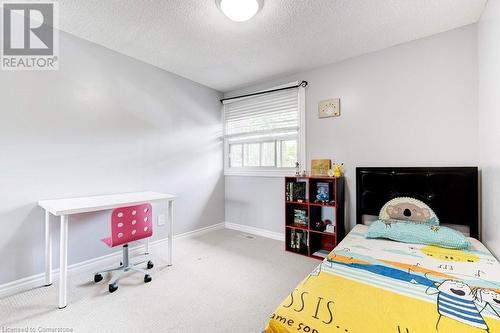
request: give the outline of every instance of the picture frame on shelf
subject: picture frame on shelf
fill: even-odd
[[[331,168],[331,160],[329,159],[315,159],[311,160],[311,176],[328,176],[328,172]]]

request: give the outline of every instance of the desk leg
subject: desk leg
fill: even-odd
[[[60,216],[60,262],[59,293],[59,308],[61,309],[67,306],[67,260],[68,238],[68,216]]]
[[[167,265],[170,266],[172,265],[173,245],[173,226],[174,212],[173,214],[174,206],[174,202],[175,201],[172,200],[168,201],[168,213],[169,217],[168,219],[169,223],[168,238],[168,258]]]
[[[50,215],[49,211],[45,211],[45,286],[49,286],[52,285],[52,234],[50,222]]]

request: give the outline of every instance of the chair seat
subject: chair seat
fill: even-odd
[[[107,245],[109,246],[107,247],[113,247],[112,240],[112,238],[110,237],[106,237],[108,238],[104,238],[100,240],[105,243]]]

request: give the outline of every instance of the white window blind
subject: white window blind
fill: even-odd
[[[253,173],[249,170],[260,172],[292,169],[299,160],[301,121],[301,113],[299,93],[299,88],[291,89],[244,98],[230,102],[224,105],[225,166],[226,174],[236,170],[239,173]]]
[[[225,133],[228,138],[247,137],[264,137],[268,135],[277,134],[285,132],[298,132],[298,96],[297,89],[291,89],[278,92],[258,96],[231,103],[225,105],[225,121],[226,129]]]

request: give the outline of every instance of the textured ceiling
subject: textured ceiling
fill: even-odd
[[[214,0],[60,0],[60,26],[62,30],[224,92],[257,82],[335,62],[476,22],[480,16],[487,0],[264,0],[264,8],[250,21],[239,23],[230,21],[218,9]]]

